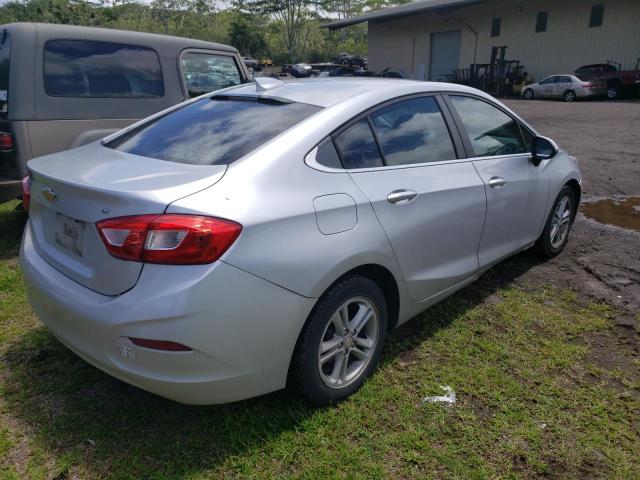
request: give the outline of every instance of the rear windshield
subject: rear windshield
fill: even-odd
[[[580,81],[585,82],[590,82],[594,81],[594,78],[590,76],[584,75],[576,75],[576,76]]]
[[[9,72],[11,47],[11,37],[7,30],[0,31],[0,117],[6,117],[8,109]]]
[[[287,103],[264,99],[215,96],[198,100],[130,131],[109,142],[105,146],[124,152],[179,163],[203,165],[229,164],[251,152],[260,146],[318,111],[320,107],[299,103]]]
[[[151,98],[164,96],[164,88],[159,58],[155,51],[146,47],[107,42],[78,40],[51,40],[46,43],[44,50],[44,85],[46,93],[50,96],[72,97],[121,98]]]

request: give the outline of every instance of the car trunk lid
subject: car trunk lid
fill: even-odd
[[[31,203],[29,214],[35,248],[45,260],[62,273],[94,291],[107,295],[119,295],[135,285],[143,267],[142,263],[117,259],[109,254],[94,223],[104,219],[130,215],[161,214],[171,202],[214,185],[225,174],[225,165],[199,166],[163,161],[117,151],[98,144],[91,145],[32,160],[28,165],[31,175]]]

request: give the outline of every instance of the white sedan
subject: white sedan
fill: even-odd
[[[532,100],[536,98],[561,98],[567,102],[572,102],[580,98],[603,96],[606,94],[606,85],[594,78],[582,75],[552,75],[540,81],[526,86],[522,93],[523,97],[527,100]]]

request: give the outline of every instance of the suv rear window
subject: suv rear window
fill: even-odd
[[[0,34],[0,117],[6,117],[8,109],[9,72],[10,65],[11,43],[11,37],[7,30],[3,30]]]
[[[164,96],[164,87],[159,59],[155,51],[145,47],[107,42],[76,40],[51,40],[46,43],[44,49],[44,85],[46,93],[51,96],[109,98],[155,98]]]
[[[229,164],[242,157],[320,110],[320,107],[299,103],[288,103],[268,99],[225,96],[214,96],[200,99],[142,125],[108,142],[105,146],[124,152],[178,163],[204,165]]]

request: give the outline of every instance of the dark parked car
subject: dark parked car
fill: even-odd
[[[248,73],[235,47],[179,37],[98,28],[30,23],[15,23],[0,26],[0,203],[19,196],[21,180],[26,174],[26,162],[32,158],[64,150],[100,139],[140,119],[179,103],[189,98],[248,81]]]
[[[261,66],[259,62],[255,59],[251,57],[247,56],[245,56],[244,58],[243,56],[243,61],[246,67],[249,68],[254,69],[252,70],[257,71],[261,70]]]
[[[311,76],[313,70],[311,66],[303,63],[297,64],[288,64],[284,65],[282,69],[283,73],[287,73],[291,74],[294,78],[305,78]]]

